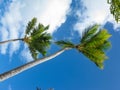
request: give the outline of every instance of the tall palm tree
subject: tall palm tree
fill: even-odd
[[[117,22],[119,22],[120,20],[120,0],[107,0],[107,3],[110,4],[110,8],[111,14],[113,14],[114,17]]]
[[[10,40],[0,42],[0,44],[8,43],[9,42],[16,41],[20,40],[25,42],[28,46],[31,53],[32,57],[36,60],[39,53],[41,53],[44,57],[46,55],[46,51],[50,44],[51,36],[50,34],[45,31],[48,30],[49,26],[50,25],[46,26],[46,27],[39,23],[36,27],[37,19],[35,18],[33,18],[28,24],[26,28],[25,35],[23,38],[16,39],[12,39]]]
[[[99,26],[100,25],[95,25],[85,30],[85,32],[84,32],[81,40],[79,44],[76,45],[69,41],[60,41],[54,42],[58,45],[62,46],[62,49],[59,51],[49,56],[44,57],[44,58],[33,61],[30,62],[24,65],[9,71],[2,74],[0,74],[0,80],[2,81],[13,76],[22,72],[26,70],[39,64],[47,61],[53,58],[54,58],[59,55],[65,51],[74,48],[72,49],[77,49],[78,51],[83,53],[86,56],[93,62],[101,69],[103,69],[103,63],[105,59],[106,61],[107,57],[108,56],[106,56],[104,51],[109,48],[111,44],[110,43],[108,40],[111,35],[106,31],[108,30],[102,29],[103,30],[98,30]]]

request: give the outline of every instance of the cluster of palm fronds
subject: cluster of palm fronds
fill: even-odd
[[[120,0],[107,0],[107,3],[111,5],[110,8],[111,14],[113,14],[113,16],[114,16],[116,21],[119,22],[120,20]]]
[[[82,39],[81,38],[81,42],[80,47],[83,47],[79,49],[80,48],[78,48],[80,52],[81,52],[93,61],[98,67],[103,68],[103,64],[104,60],[108,59],[107,58],[104,52],[106,50],[111,46],[110,42],[107,40],[109,39],[111,35],[107,32],[108,31],[104,29],[97,31],[99,27],[100,26],[96,25],[92,27],[86,31],[85,32]]]
[[[72,42],[68,41],[60,41],[56,42],[57,44],[62,46],[64,48],[66,47],[71,48],[75,48],[80,52],[81,52],[86,56],[92,61],[100,68],[102,69],[103,67],[103,63],[105,59],[106,61],[107,57],[108,56],[106,56],[104,51],[110,47],[111,45],[109,41],[108,40],[111,35],[107,32],[108,31],[104,29],[102,30],[98,30],[99,26],[100,25],[95,25],[85,30],[85,32],[84,32],[80,42],[80,44],[76,45],[75,46]]]
[[[38,19],[34,18],[28,23],[28,25],[26,29],[24,40],[28,45],[29,48],[33,58],[36,59],[37,59],[38,54],[40,53],[44,56],[45,56],[47,51],[45,50],[49,47],[51,38],[52,38],[50,34],[45,31],[48,30],[49,26],[49,25],[45,27],[43,27],[45,26],[39,23],[36,27],[36,24],[37,20]]]

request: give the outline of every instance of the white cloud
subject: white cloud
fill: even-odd
[[[61,26],[61,24],[65,22],[66,18],[66,16],[70,8],[70,3],[71,5],[72,0],[34,0],[36,1],[30,0],[13,0],[13,1],[8,8],[8,12],[7,10],[4,15],[1,19],[0,23],[2,24],[2,30],[0,32],[2,35],[1,37],[0,35],[1,40],[4,40],[16,38],[20,37],[21,33],[23,36],[24,29],[28,21],[32,19],[33,17],[37,17],[38,18],[38,22],[40,22],[45,25],[50,25],[49,32],[52,34],[57,28]],[[2,46],[1,48],[1,52],[2,54],[6,54],[6,50],[8,49],[8,46],[10,47],[9,52],[11,56],[15,51],[19,49],[20,43],[18,42],[14,42],[16,43],[10,43],[10,46],[6,44],[7,45]],[[5,30],[5,34],[4,32]]]
[[[2,37],[2,41],[7,39],[8,37],[8,32],[5,27],[2,27],[0,33],[1,33],[0,36]],[[0,50],[2,54],[5,54],[8,46],[8,43],[7,43],[3,45],[2,44]]]
[[[106,0],[98,0],[100,1],[96,0],[81,0],[82,4],[82,5],[84,9],[81,9],[76,12],[76,13],[79,18],[79,20],[76,24],[74,28],[74,29],[79,31],[81,35],[82,33],[82,31],[87,27],[96,23],[98,24],[105,25],[108,21],[114,24],[114,29],[115,29],[119,26],[116,22],[115,24],[115,20],[114,20],[112,15],[110,14],[109,7],[110,7]],[[82,11],[83,10],[85,11]]]
[[[66,18],[66,14],[68,13],[72,0],[50,0],[52,1],[46,0],[36,0],[36,2],[34,2],[31,0],[25,0],[22,2],[20,3],[24,3],[23,8],[22,7],[21,12],[24,14],[22,15],[24,19],[25,21],[26,19],[25,23],[29,21],[27,20],[29,20],[34,17],[37,17],[39,22],[40,22],[45,25],[49,25],[48,24],[50,25],[49,32],[52,33],[63,23],[65,22]]]
[[[21,17],[19,10],[20,10],[20,3],[17,2],[13,3],[12,3],[9,8],[9,11],[4,13],[6,14],[1,18],[2,30],[0,31],[1,35],[1,39],[2,41],[5,40],[10,39],[14,39],[19,37],[20,22],[22,20]],[[16,51],[19,47],[19,42],[14,42],[16,43],[10,43],[11,45],[10,44],[10,49],[9,52],[10,50],[10,55],[12,55],[14,51]],[[1,48],[1,53],[4,54],[6,53],[8,44],[4,45],[2,45]]]
[[[25,46],[24,49],[22,50],[21,55],[23,58],[21,58],[22,59],[22,61],[29,62],[33,60],[29,50],[27,47],[26,43],[24,46]],[[23,59],[24,58],[24,59]]]
[[[12,90],[12,88],[10,84],[8,87],[8,90]]]

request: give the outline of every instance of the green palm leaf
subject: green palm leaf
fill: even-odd
[[[110,10],[111,14],[113,14],[114,17],[117,23],[118,22],[120,21],[120,0],[107,0],[107,3],[110,4]]]
[[[72,42],[68,41],[64,41],[63,40],[55,42],[56,44],[62,46],[62,48],[66,48],[66,47],[70,48],[74,48],[75,46]]]
[[[99,26],[100,25],[95,25],[93,26],[88,28],[81,34],[83,35],[81,41],[81,43],[87,41],[96,33]]]
[[[105,29],[101,30],[92,37],[91,37],[89,41],[83,43],[87,46],[86,47],[98,48],[103,45],[105,44],[105,42],[112,36],[106,31],[108,30],[103,30]]]
[[[26,32],[24,33],[28,34],[32,31],[36,24],[37,20],[37,18],[34,18],[30,21],[29,22],[26,28]]]
[[[85,48],[82,50],[80,51],[93,62],[100,68],[103,69],[103,65],[104,60],[108,59],[107,58],[107,57],[102,50],[89,48]],[[99,66],[99,64],[102,65],[102,66]]]
[[[29,49],[32,56],[36,61],[39,53],[31,46],[29,46]]]

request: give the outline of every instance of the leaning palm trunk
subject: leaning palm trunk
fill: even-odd
[[[26,64],[21,66],[9,71],[2,74],[0,74],[0,81],[3,81],[7,79],[20,73],[26,70],[35,66],[39,64],[47,61],[53,58],[54,58],[64,52],[64,51],[69,49],[70,48],[65,48],[49,56],[44,57],[44,58],[32,61]]]
[[[0,44],[4,44],[10,42],[22,40],[23,41],[25,39],[21,38],[19,39],[13,39],[0,42]]]

